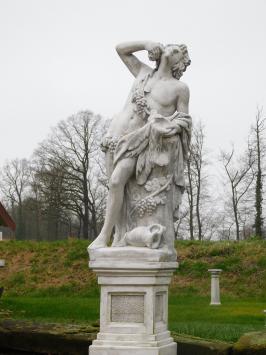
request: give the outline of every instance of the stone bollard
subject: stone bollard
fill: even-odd
[[[266,309],[264,310],[263,311],[265,317],[264,322],[265,322],[264,325],[266,328]]]
[[[3,241],[3,235],[1,230],[0,233],[0,241]]]
[[[5,265],[5,260],[4,259],[0,259],[0,268],[3,268]],[[4,287],[0,287],[0,299],[2,295],[4,290]]]
[[[5,260],[4,259],[0,259],[0,268],[5,266]]]
[[[220,269],[211,269],[207,270],[211,273],[211,301],[210,305],[221,305],[220,298],[220,293],[219,278],[219,274],[220,274],[222,270]]]

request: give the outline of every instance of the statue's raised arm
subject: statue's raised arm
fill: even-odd
[[[116,50],[122,60],[134,76],[137,77],[141,70],[149,67],[146,64],[140,61],[133,53],[144,50],[147,50],[149,55],[149,59],[154,61],[159,58],[163,50],[163,46],[162,44],[150,41],[134,41],[132,42],[125,42],[121,43],[116,46]]]

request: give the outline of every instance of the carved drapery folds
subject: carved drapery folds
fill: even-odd
[[[155,112],[151,112],[146,124],[142,127],[120,138],[114,151],[114,166],[122,159],[127,157],[136,158],[136,165],[135,174],[131,177],[126,186],[121,218],[116,227],[116,231],[113,246],[129,245],[125,241],[125,235],[139,227],[157,225],[161,226],[161,232],[160,243],[157,243],[159,248],[166,246],[170,249],[174,250],[174,218],[177,216],[182,194],[185,186],[184,175],[184,165],[187,158],[191,131],[191,116],[177,111],[172,117],[164,117]],[[146,239],[149,239],[150,233],[149,228],[143,231],[143,242],[147,247]],[[135,246],[141,245],[139,236]],[[130,245],[134,245],[132,241]]]

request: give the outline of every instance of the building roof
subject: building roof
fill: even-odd
[[[16,227],[15,223],[8,213],[0,201],[0,226],[4,226],[9,228],[14,231],[15,231]]]

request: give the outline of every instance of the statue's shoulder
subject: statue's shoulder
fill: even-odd
[[[179,80],[176,80],[175,78],[175,83],[176,89],[179,95],[182,95],[189,96],[189,88],[187,84]]]

